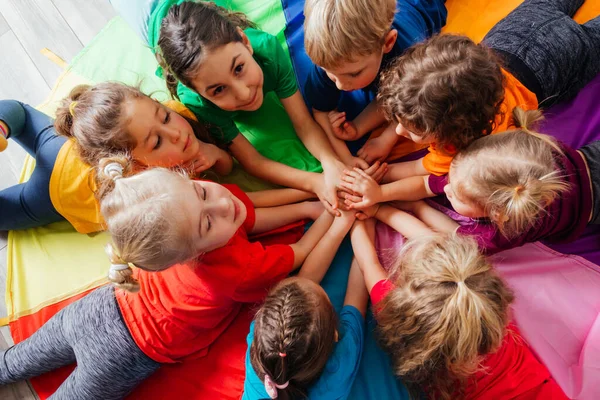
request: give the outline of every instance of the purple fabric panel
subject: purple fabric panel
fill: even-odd
[[[545,118],[539,131],[552,135],[572,147],[577,148],[596,140],[600,140],[600,74],[586,86],[572,101],[557,105],[545,111]],[[579,239],[571,243],[565,244],[545,244],[556,251],[567,254],[576,254],[600,266],[600,226],[594,226],[590,225]]]

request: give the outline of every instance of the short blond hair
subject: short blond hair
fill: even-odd
[[[343,62],[351,62],[355,56],[364,56],[369,55],[379,50],[383,44],[386,34],[390,31],[396,10],[396,0],[306,0],[304,9],[305,19],[304,25],[305,45],[306,52],[314,63],[324,68],[336,67]]]

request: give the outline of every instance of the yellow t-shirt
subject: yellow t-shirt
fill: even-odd
[[[94,195],[97,189],[94,168],[80,159],[75,140],[71,139],[66,142],[59,151],[50,179],[49,190],[51,201],[57,212],[70,222],[79,233],[89,233],[105,230],[104,221],[100,211],[100,207]],[[197,120],[195,116],[182,104],[171,99],[163,104],[181,115]]]
[[[538,103],[536,95],[528,89],[510,73],[502,68],[505,79],[505,96],[501,108],[503,114],[496,115],[496,124],[491,134],[505,131],[515,127],[512,115],[512,110],[518,106],[526,110],[533,110],[538,108]],[[437,149],[434,142],[429,148],[429,152],[423,159],[423,165],[427,171],[431,174],[439,176],[447,174],[452,160],[455,154],[454,149]]]

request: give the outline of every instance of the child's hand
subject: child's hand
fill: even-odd
[[[374,138],[368,140],[365,144],[357,153],[358,156],[363,159],[370,164],[377,161],[383,162],[387,158],[395,144],[397,139],[397,137],[392,141],[382,135],[378,137]]]
[[[386,163],[381,163],[378,161],[366,169],[364,169],[364,172],[368,174],[374,180],[378,183],[380,183],[386,173],[387,173],[388,169],[388,164]]]
[[[344,195],[346,204],[352,209],[362,209],[376,204],[382,201],[382,193],[381,188],[375,180],[364,171],[357,168],[351,171],[344,171],[344,175],[342,178],[341,187],[350,192]]]
[[[346,113],[344,112],[331,111],[328,114],[329,119],[334,135],[340,139],[346,141],[352,141],[361,138],[353,122],[346,120]]]
[[[365,170],[369,168],[369,164],[364,160],[358,157],[351,156],[347,159],[343,159],[344,164],[349,168],[354,168],[356,167]]]
[[[196,174],[203,172],[214,166],[217,161],[219,157],[219,148],[214,145],[206,143],[200,142],[199,150],[195,156],[191,160],[186,163],[185,167],[189,168],[190,170]]]

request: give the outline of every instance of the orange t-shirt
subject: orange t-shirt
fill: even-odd
[[[105,230],[104,222],[99,205],[94,195],[97,189],[94,170],[91,166],[80,159],[75,140],[71,139],[64,144],[58,153],[50,179],[49,188],[50,199],[56,211],[69,221],[78,232],[85,234]],[[164,105],[181,115],[198,121],[192,112],[179,102],[171,100],[164,103]]]
[[[512,110],[518,106],[526,110],[533,110],[538,108],[538,101],[536,95],[528,89],[510,73],[502,68],[505,79],[505,91],[504,100],[501,106],[502,113],[496,116],[495,126],[491,133],[492,134],[508,130],[514,126],[514,122],[512,116]],[[429,148],[429,152],[423,159],[423,165],[427,171],[431,174],[440,176],[448,173],[451,162],[456,152],[448,149],[437,149],[434,142]]]
[[[255,222],[255,210],[248,196],[235,185],[223,185],[244,203],[247,209],[247,219],[225,246],[205,254],[199,261],[176,265],[164,271],[152,272],[136,269],[136,273],[141,289],[138,293],[131,293],[121,290],[115,292],[124,320],[135,342],[146,355],[159,363],[174,363],[189,357],[196,358],[204,356],[210,346],[231,323],[244,303],[255,303],[263,300],[271,286],[288,275],[293,269],[294,251],[288,244],[277,244],[265,246],[259,242],[249,242],[248,235]]]

